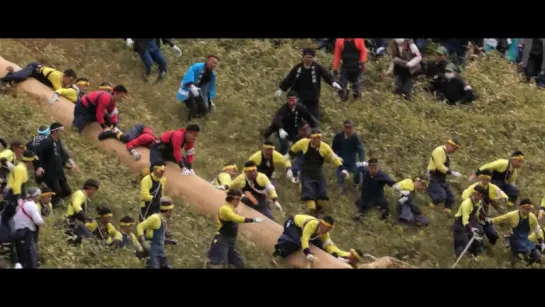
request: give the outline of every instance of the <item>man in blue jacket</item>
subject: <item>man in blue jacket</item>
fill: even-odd
[[[399,185],[386,173],[380,169],[378,159],[372,158],[367,162],[358,162],[358,171],[362,173],[361,197],[355,202],[357,209],[357,213],[354,220],[359,221],[364,217],[370,208],[377,206],[381,215],[380,218],[385,221],[389,214],[389,206],[384,193],[384,186],[388,185],[396,190],[399,190]]]
[[[195,118],[204,116],[212,110],[215,106],[211,100],[215,98],[216,92],[216,76],[214,71],[219,62],[219,58],[213,55],[209,55],[206,62],[202,62],[196,63],[189,67],[182,81],[176,97],[179,101],[185,103],[187,108],[189,109],[188,121]]]
[[[356,162],[363,162],[365,158],[365,151],[359,135],[353,131],[353,123],[349,120],[344,121],[344,129],[335,135],[332,142],[332,148],[336,155],[340,157],[346,170],[354,175],[354,184],[357,185],[360,181],[361,174],[357,169]],[[341,188],[341,193],[345,193],[344,176],[337,170],[337,181]],[[357,155],[358,160],[355,159]]]

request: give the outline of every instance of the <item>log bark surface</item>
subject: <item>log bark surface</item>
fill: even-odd
[[[216,189],[208,182],[197,176],[182,176],[179,168],[175,163],[167,162],[165,175],[168,181],[166,194],[175,199],[182,200],[202,213],[215,219],[220,206],[224,203],[225,193]],[[49,104],[48,100],[53,94],[53,90],[32,78],[19,84],[15,90],[28,93],[37,98],[41,110],[58,122],[62,123],[67,129],[71,128],[73,117],[74,104],[62,97],[55,104]],[[250,218],[259,217],[263,219],[262,223],[257,224],[253,223],[241,225],[240,229],[245,238],[266,249],[267,253],[272,253],[278,237],[282,234],[283,227],[265,216],[241,203],[237,209],[240,214]],[[144,168],[149,166],[149,150],[145,148],[137,148],[142,157],[140,161],[135,161],[121,142],[112,139],[99,142],[97,136],[102,130],[96,122],[85,128],[83,135],[100,148],[114,154],[135,172],[139,172]],[[312,246],[312,251],[320,259],[315,264],[314,268],[350,268],[348,265],[338,260],[324,251]],[[286,265],[302,268],[307,266],[301,251],[286,259]],[[6,67],[11,66],[16,71],[21,70],[19,66],[0,57],[0,76],[4,76],[7,72]]]

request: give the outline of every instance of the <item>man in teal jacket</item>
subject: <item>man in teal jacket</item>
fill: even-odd
[[[189,67],[182,81],[176,97],[179,101],[185,103],[188,109],[189,109],[188,120],[195,118],[204,116],[211,111],[211,109],[215,107],[211,100],[215,98],[216,76],[214,71],[219,61],[218,57],[213,55],[209,55],[206,62],[196,63]]]

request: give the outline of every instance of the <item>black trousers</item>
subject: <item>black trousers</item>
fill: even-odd
[[[37,240],[36,233],[26,228],[23,229],[18,229],[15,234],[15,241],[17,254],[19,263],[21,263],[22,267],[26,269],[38,269],[38,255]]]
[[[307,107],[310,112],[316,119],[320,120],[319,103],[319,98],[310,98],[312,99],[306,98],[300,98],[300,102]]]
[[[59,203],[63,198],[70,196],[72,193],[71,189],[68,184],[65,175],[57,176],[48,176],[46,173],[43,179],[45,183],[55,194],[52,199],[52,204],[55,208]]]
[[[211,108],[210,107],[211,103],[210,102],[208,106],[200,95],[196,97],[191,94],[189,98],[188,99],[184,101],[189,111],[188,117],[188,121],[192,120],[193,119],[202,117],[208,114]]]

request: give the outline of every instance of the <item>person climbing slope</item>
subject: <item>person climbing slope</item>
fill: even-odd
[[[232,181],[238,174],[238,169],[236,164],[235,161],[231,161],[227,163],[226,163],[223,168],[222,170],[211,183],[216,188],[222,190],[228,190],[230,185],[231,185]]]
[[[294,159],[292,164],[292,168],[293,178],[291,179],[292,183],[299,183],[299,173],[303,162],[304,156],[302,152],[299,152]],[[310,127],[306,121],[302,121],[300,126],[299,129],[298,136],[296,140],[296,142],[304,138],[306,138],[310,139],[311,132],[311,128]]]
[[[71,102],[76,103],[84,96],[86,91],[89,87],[89,82],[87,78],[80,77],[76,81],[72,86],[55,90],[54,94],[50,97],[49,103],[52,104],[58,101],[59,97],[64,97]]]
[[[28,172],[28,168],[32,167],[34,160],[35,162],[38,158],[33,151],[25,150],[23,152],[23,146],[19,141],[18,143],[21,147],[14,148],[14,152],[16,156],[15,165],[8,175],[7,180],[7,191],[5,194],[4,199],[10,201],[14,204],[20,199],[25,196],[26,192],[26,185],[29,179]]]
[[[121,241],[119,247],[122,248],[126,248],[134,252],[136,257],[141,258],[145,258],[145,253],[136,235],[133,231],[133,229],[135,222],[133,218],[129,216],[125,216],[121,218],[119,223],[120,229],[119,233],[121,236]]]
[[[208,264],[213,267],[225,268],[229,265],[233,265],[235,268],[240,269],[244,268],[244,260],[236,249],[236,242],[238,234],[238,224],[245,223],[259,223],[263,220],[260,218],[246,218],[237,214],[236,209],[240,202],[242,194],[239,190],[229,189],[226,194],[225,204],[220,207],[218,215],[217,226],[217,231],[215,235],[210,249],[208,253]]]
[[[353,123],[349,120],[345,120],[343,126],[343,130],[334,136],[331,147],[334,152],[341,160],[345,169],[354,175],[354,185],[359,184],[361,177],[361,173],[357,171],[356,161],[363,162],[365,159],[365,152],[364,147],[358,134],[353,131]],[[337,182],[341,188],[341,193],[345,193],[344,177],[339,169],[337,172]]]
[[[62,72],[50,67],[44,65],[37,62],[34,62],[27,65],[19,71],[14,71],[13,67],[7,67],[8,74],[0,79],[0,89],[5,88],[6,85],[15,83],[14,86],[18,83],[23,82],[29,78],[34,78],[39,81],[39,82],[56,91],[63,88],[70,88],[77,78],[76,72],[72,69],[68,69]],[[70,91],[71,95],[72,91]]]
[[[74,117],[72,125],[80,134],[89,122],[98,122],[103,130],[104,131],[111,129],[109,126],[111,126],[115,129],[117,127],[118,119],[118,115],[117,102],[122,102],[128,93],[127,89],[122,85],[117,85],[113,90],[111,94],[105,91],[93,91],[81,98],[74,108]]]
[[[141,200],[139,218],[141,222],[152,215],[160,212],[160,199],[164,196],[164,192],[166,187],[166,177],[164,176],[165,168],[165,164],[161,162],[157,162],[152,165],[152,172],[148,175],[144,176],[141,181],[140,192],[140,196]]]
[[[510,159],[499,159],[483,165],[471,176],[470,180],[474,181],[481,172],[486,169],[492,171],[491,183],[495,185],[508,195],[509,199],[507,205],[512,207],[518,197],[519,191],[515,184],[516,178],[517,180],[518,170],[524,165],[524,154],[520,151],[516,151],[511,154]]]
[[[490,221],[490,206],[494,207],[497,212],[503,212],[503,208],[509,198],[499,187],[491,183],[492,173],[490,170],[486,169],[481,171],[478,177],[479,181],[473,184],[465,190],[463,191],[462,198],[464,201],[470,197],[477,186],[481,186],[486,190],[481,201],[481,207],[479,219],[485,234],[492,245],[494,245],[498,239],[499,235]]]
[[[37,207],[36,203],[40,196],[41,192],[40,188],[30,187],[22,202],[18,207],[13,217],[13,221],[15,234],[14,236],[18,260],[24,269],[38,269],[38,251],[37,232],[40,226],[44,225],[44,221]]]
[[[449,154],[456,152],[461,146],[460,140],[452,138],[448,140],[446,145],[440,146],[433,150],[427,169],[429,174],[430,181],[427,190],[428,195],[431,197],[432,201],[429,206],[430,208],[434,208],[441,203],[444,203],[444,211],[447,215],[451,215],[451,209],[455,200],[454,195],[446,181],[447,174],[455,177],[459,177],[462,175],[458,172],[450,169],[450,158]]]
[[[43,187],[41,190],[40,198],[36,204],[39,212],[40,212],[41,216],[44,217],[50,216],[53,212],[53,206],[51,202],[53,197],[55,194],[51,189],[47,187]]]
[[[96,208],[98,217],[89,222],[85,223],[85,226],[89,232],[93,234],[93,235],[97,240],[107,242],[108,245],[120,245],[122,240],[121,234],[117,231],[115,227],[111,222],[113,214],[110,208],[101,206]]]
[[[38,135],[33,138],[33,139],[26,143],[26,148],[29,150],[35,151],[35,148],[39,146],[40,143],[50,135],[50,126],[44,125],[40,125],[37,131]]]
[[[530,241],[529,236],[532,232],[536,234],[538,244],[540,245],[544,243],[544,238],[539,230],[541,230],[536,217],[531,211],[533,209],[533,205],[532,201],[528,199],[524,199],[519,204],[519,209],[494,218],[490,222],[495,225],[506,224],[511,225],[512,232],[508,239],[511,250],[514,257],[525,261],[529,265],[536,262],[541,264],[541,254],[537,249],[535,245]]]
[[[400,194],[397,204],[398,221],[411,224],[418,226],[427,226],[429,223],[429,219],[425,216],[422,213],[414,201],[416,191],[424,191],[427,187],[428,183],[424,176],[420,177],[416,177],[414,180],[410,178],[402,180],[393,186],[399,190]]]
[[[481,252],[482,244],[482,237],[484,230],[478,219],[481,208],[481,202],[487,191],[481,186],[476,186],[470,197],[462,202],[455,216],[453,228],[454,248],[456,257],[459,257],[468,244],[472,237],[475,236],[475,239],[469,249],[474,256],[476,256]]]
[[[297,93],[292,90],[287,95],[287,102],[280,107],[276,112],[271,124],[264,132],[264,138],[269,139],[270,135],[276,132],[280,143],[279,151],[283,156],[289,151],[290,143],[295,143],[298,139],[298,129],[303,126],[303,121],[310,125],[311,128],[317,128],[319,125],[318,119],[314,117],[306,106],[300,103],[297,97]]]
[[[229,186],[230,189],[241,189],[245,197],[241,200],[244,204],[252,208],[266,216],[272,220],[274,220],[272,213],[269,206],[269,200],[272,201],[277,209],[282,210],[282,208],[279,202],[276,190],[266,175],[260,172],[258,172],[256,163],[252,161],[247,161],[244,165],[244,172],[235,178]]]
[[[338,75],[339,64],[342,60],[342,66],[340,70],[340,78],[339,83],[343,88],[339,91],[339,95],[342,101],[347,101],[349,96],[348,87],[349,81],[351,85],[354,99],[358,99],[361,95],[360,89],[361,75],[365,70],[365,64],[367,61],[367,49],[364,42],[364,38],[336,38],[333,62],[334,77]]]
[[[168,225],[168,221],[171,217],[175,205],[170,201],[160,205],[160,213],[153,214],[139,224],[136,229],[136,234],[139,240],[139,242],[149,254],[147,265],[148,268],[157,269],[168,269],[170,266],[166,257],[164,249],[165,242]],[[151,240],[149,246],[145,243],[146,238]]]
[[[177,130],[171,130],[164,133],[161,136],[150,148],[150,165],[153,165],[158,162],[163,162],[170,161],[175,163],[182,169],[182,175],[195,175],[192,165],[194,161],[195,153],[195,143],[200,131],[200,127],[194,123],[185,128],[181,128]],[[182,154],[182,149],[184,149],[186,154],[184,158]]]
[[[317,202],[330,200],[327,193],[327,185],[323,170],[324,161],[328,160],[333,163],[345,178],[348,178],[349,174],[344,168],[341,161],[328,144],[321,141],[322,137],[321,131],[316,128],[311,131],[311,137],[300,140],[292,146],[288,153],[290,157],[294,158],[301,152],[303,155],[300,178],[301,184],[301,200],[306,203],[307,209],[310,215],[318,215],[321,211],[323,207]]]
[[[42,177],[46,185],[54,191],[55,195],[52,202],[53,206],[57,207],[64,198],[70,196],[72,192],[68,184],[64,170],[65,166],[78,169],[73,161],[64,150],[61,139],[64,132],[64,128],[62,124],[58,123],[53,123],[50,127],[50,135],[42,141],[39,146],[36,147],[36,153],[39,158],[35,163],[36,173],[36,177]]]
[[[371,207],[378,207],[381,215],[380,218],[383,220],[387,218],[389,214],[389,209],[388,202],[384,194],[384,186],[387,185],[399,191],[400,187],[396,183],[389,175],[380,169],[378,159],[372,158],[367,162],[357,162],[357,171],[362,174],[361,178],[362,180],[360,197],[356,201],[357,213],[354,220],[359,221],[365,216]]]
[[[330,216],[325,216],[319,220],[313,216],[301,214],[297,214],[287,219],[284,224],[284,229],[282,234],[279,238],[274,248],[273,259],[273,263],[278,266],[279,261],[289,256],[298,250],[302,249],[307,262],[312,263],[319,259],[310,251],[310,243],[317,247],[336,257],[348,257],[351,253],[339,249],[334,243],[330,237],[330,232],[333,228],[335,223],[334,219]]]
[[[455,65],[449,62],[445,69],[445,73],[441,75],[437,75],[432,83],[430,84],[429,91],[433,93],[438,100],[442,101],[446,100],[450,105],[454,105],[458,102],[462,104],[469,104],[476,100],[478,97],[470,85],[457,74],[457,69]]]
[[[176,96],[177,99],[185,104],[188,110],[188,121],[207,115],[215,106],[212,101],[216,95],[216,75],[215,70],[219,62],[219,58],[214,55],[209,55],[206,62],[198,62],[189,67],[181,83]]]
[[[387,71],[383,73],[383,79],[389,74],[394,74],[394,93],[401,95],[407,100],[411,100],[411,96],[415,79],[415,75],[421,71],[421,66],[420,64],[422,57],[418,48],[412,40],[403,38],[396,38],[393,43],[390,44],[389,48],[392,61]]]
[[[167,62],[160,48],[161,46],[161,42],[170,46],[176,56],[180,57],[182,55],[182,51],[170,38],[136,38],[134,39],[128,38],[125,40],[128,47],[133,47],[134,51],[138,53],[143,64],[144,64],[145,70],[143,77],[145,81],[148,81],[153,63],[154,62],[159,65],[159,76],[157,81],[162,80],[167,75]]]
[[[19,141],[13,141],[7,149],[7,143],[2,139],[1,139],[4,150],[0,154],[0,173],[1,191],[4,191],[7,184],[8,175],[14,167],[16,162],[15,161],[17,155],[21,155],[25,150],[25,146]],[[18,152],[18,154],[15,153]]]
[[[121,131],[117,131],[109,130],[101,132],[98,137],[98,140],[101,141],[112,138],[115,138],[126,144],[126,147],[129,152],[136,161],[140,161],[141,157],[140,153],[136,149],[136,147],[140,147],[151,148],[154,142],[158,139],[151,128],[146,126],[143,124],[135,124],[126,134]]]
[[[70,202],[67,208],[65,221],[66,227],[66,234],[70,236],[69,242],[73,244],[77,244],[81,243],[82,239],[87,238],[92,236],[85,226],[85,223],[91,222],[93,220],[87,215],[88,205],[90,200],[98,190],[100,186],[99,181],[94,179],[89,179],[84,182],[82,189],[76,191],[72,193]]]
[[[290,89],[296,92],[302,104],[308,108],[310,112],[316,119],[320,120],[319,107],[319,100],[321,89],[321,82],[322,78],[331,86],[336,90],[341,90],[342,88],[334,79],[333,75],[322,65],[314,61],[315,54],[315,50],[311,48],[305,48],[302,52],[302,59],[301,63],[297,64],[291,69],[286,77],[279,83],[279,88],[274,95],[279,98],[282,94]]]
[[[265,141],[262,149],[258,151],[251,155],[248,161],[253,161],[257,166],[257,171],[266,175],[269,179],[273,179],[273,175],[275,170],[275,165],[282,165],[285,169],[287,178],[291,180],[293,177],[293,173],[291,169],[291,163],[289,159],[285,159],[283,155],[276,151],[274,144],[270,141]]]

